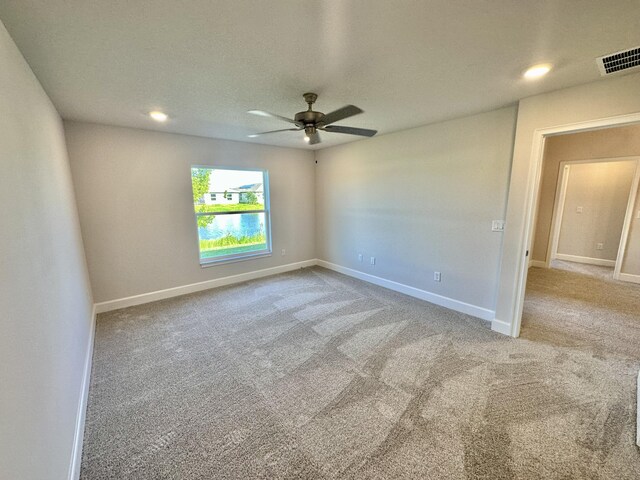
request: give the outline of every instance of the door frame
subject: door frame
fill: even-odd
[[[511,306],[512,310],[510,317],[512,321],[510,330],[511,336],[518,337],[520,333],[528,269],[529,258],[528,253],[531,249],[535,227],[534,220],[537,216],[537,201],[539,197],[540,184],[543,161],[545,142],[547,137],[571,133],[575,133],[640,123],[640,112],[628,114],[611,117],[537,129],[534,132],[531,152],[527,185],[527,193],[525,199],[523,236],[519,248],[520,253],[517,271],[515,290],[515,300]]]
[[[636,168],[627,205],[627,207],[618,252],[615,265],[613,278],[617,280],[622,280],[635,281],[627,278],[623,278],[624,274],[621,271],[624,260],[630,227],[633,220],[635,206],[640,182],[640,158],[636,158]]]

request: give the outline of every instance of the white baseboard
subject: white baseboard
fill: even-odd
[[[547,268],[545,261],[535,260],[530,260],[529,263],[529,267]]]
[[[630,274],[624,273],[620,273],[618,278],[619,280],[629,282],[636,283],[640,284],[640,275]]]
[[[511,324],[500,320],[494,319],[493,319],[491,323],[491,329],[496,332],[506,335],[510,336],[512,335],[511,330]]]
[[[96,304],[96,313],[102,313],[122,308],[138,305],[169,298],[241,282],[295,270],[316,265],[316,259],[308,260],[284,265],[226,277],[171,288],[113,300],[102,302]]]
[[[636,416],[637,420],[636,425],[636,445],[640,447],[640,373],[639,371],[637,382],[637,394],[636,398],[637,402],[637,409]]]
[[[615,260],[610,260],[579,256],[564,254],[558,254],[554,255],[556,259],[561,260],[579,263],[596,265],[598,266],[615,267]]]
[[[84,366],[83,377],[78,405],[72,454],[68,476],[69,480],[78,480],[80,477],[80,472],[85,424],[90,382],[94,344],[96,320],[96,304],[93,305],[91,323],[86,355]]]
[[[324,267],[349,276],[417,298],[424,300],[431,303],[485,320],[493,320],[495,316],[494,311],[473,305],[447,297],[379,277],[335,264],[322,260],[317,260],[317,265]]]

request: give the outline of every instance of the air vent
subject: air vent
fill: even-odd
[[[636,69],[640,68],[640,47],[614,53],[603,57],[597,58],[596,62],[602,76],[606,76],[622,72],[626,72],[632,69]]]

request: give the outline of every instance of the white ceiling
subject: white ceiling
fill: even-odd
[[[249,140],[246,134],[288,127],[284,122],[245,114],[248,109],[263,109],[289,117],[306,108],[301,94],[310,90],[320,95],[315,109],[327,113],[350,102],[366,112],[339,124],[380,130],[381,134],[500,107],[527,96],[600,79],[594,57],[640,45],[640,0],[429,0],[315,0],[1,0],[0,17],[63,117],[62,118],[293,147],[314,148],[304,145],[302,132],[286,132]],[[545,62],[554,63],[554,71],[538,82],[525,82],[520,75],[528,65]],[[324,133],[320,148],[362,138],[354,136]],[[156,124],[144,114],[153,109],[162,109],[172,117],[168,124]]]

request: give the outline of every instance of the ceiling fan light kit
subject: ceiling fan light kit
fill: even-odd
[[[364,112],[359,108],[352,105],[348,105],[325,115],[324,113],[312,110],[312,106],[318,98],[317,94],[313,93],[305,93],[303,97],[308,106],[307,110],[295,114],[294,119],[292,119],[268,112],[259,110],[249,110],[248,113],[261,116],[276,118],[294,124],[298,128],[292,128],[270,131],[248,135],[252,138],[271,133],[286,131],[305,131],[305,140],[311,145],[317,144],[321,142],[319,130],[328,132],[371,137],[375,135],[378,131],[374,130],[342,126],[336,126],[331,124]]]

